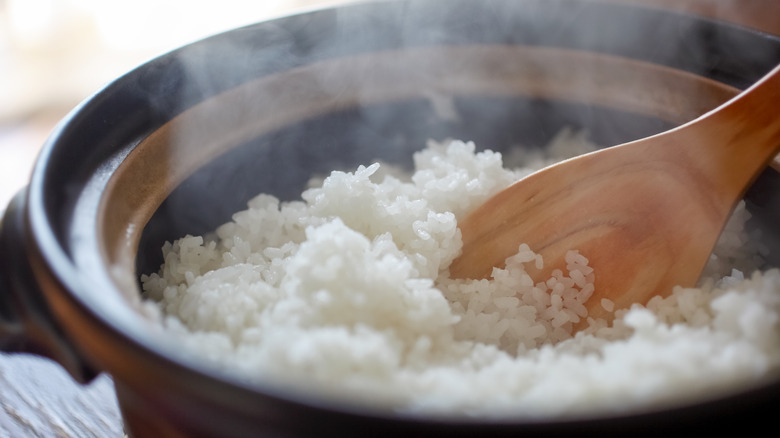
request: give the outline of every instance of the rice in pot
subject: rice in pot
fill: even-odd
[[[579,135],[564,131],[549,148],[556,157],[514,156],[506,158],[524,165],[509,171],[498,152],[476,152],[473,142],[432,143],[414,156],[415,170],[412,176],[379,162],[350,172],[334,172],[302,193],[302,201],[283,203],[267,193],[258,196],[211,237],[189,236],[164,246],[165,263],[158,273],[142,277],[147,310],[157,317],[164,329],[200,359],[250,380],[282,382],[295,390],[398,411],[434,415],[460,415],[550,418],[632,411],[683,403],[755,384],[780,370],[780,269],[761,270],[761,249],[743,227],[750,215],[740,203],[721,238],[698,288],[676,289],[670,296],[618,313],[614,325],[588,318],[584,304],[591,294],[596,273],[589,268],[586,254],[569,251],[567,272],[555,272],[548,280],[536,283],[525,273],[525,266],[544,262],[525,245],[487,280],[450,280],[447,268],[462,247],[456,220],[534,168],[594,148]],[[588,328],[572,336],[572,324],[588,319]],[[611,303],[606,299],[600,304],[610,311]]]

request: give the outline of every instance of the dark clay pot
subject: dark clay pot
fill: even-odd
[[[138,275],[158,270],[162,243],[190,233],[202,234],[224,222],[258,192],[270,192],[285,200],[296,197],[311,174],[351,168],[379,158],[407,165],[427,139],[462,138],[484,148],[539,147],[565,126],[588,129],[594,142],[610,145],[647,136],[688,121],[728,99],[780,63],[780,38],[718,22],[662,11],[590,1],[560,0],[415,0],[345,6],[272,20],[211,37],[157,58],[120,78],[81,104],[57,127],[43,149],[28,187],[7,207],[0,238],[0,346],[7,351],[32,351],[54,358],[82,383],[104,371],[113,377],[128,433],[134,437],[199,436],[475,436],[655,434],[659,431],[749,430],[771,420],[780,407],[780,383],[777,379],[728,397],[657,411],[564,422],[490,421],[466,418],[426,419],[325,402],[281,389],[272,382],[251,385],[209,369],[177,349],[136,314],[129,302],[138,299]],[[780,175],[770,167],[748,192],[748,207],[770,248],[769,265],[780,266]],[[458,116],[441,110],[441,101]]]

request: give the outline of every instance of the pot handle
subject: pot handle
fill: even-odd
[[[86,383],[92,380],[97,374],[67,337],[52,313],[32,272],[30,263],[25,204],[26,189],[22,189],[10,203],[0,222],[0,351],[15,353],[30,353],[56,360],[77,382]]]

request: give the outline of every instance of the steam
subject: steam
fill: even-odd
[[[720,80],[742,89],[780,60],[776,43],[729,25],[712,26],[687,16],[656,9],[574,0],[444,0],[357,2],[350,6],[284,18],[237,31],[186,47],[157,64],[165,74],[152,73],[143,90],[150,98],[152,112],[162,118],[178,117],[168,133],[170,167],[189,167],[179,176],[187,181],[166,201],[159,221],[160,234],[147,240],[153,246],[188,233],[201,234],[218,226],[259,191],[273,192],[283,198],[299,193],[309,176],[338,168],[347,169],[379,159],[408,163],[412,152],[423,147],[427,139],[462,138],[485,148],[508,150],[517,145],[543,145],[566,126],[588,130],[593,141],[607,146],[668,129],[671,123],[652,122],[645,116],[634,119],[579,102],[560,105],[545,98],[555,94],[555,74],[545,63],[518,62],[518,54],[505,50],[505,59],[490,49],[525,46],[596,53],[667,66]],[[577,81],[595,88],[583,91],[583,101],[617,80],[596,75],[581,63],[572,61],[567,72],[582,72]],[[520,74],[549,79],[544,92],[495,79]],[[648,84],[623,87],[625,95],[647,90]],[[710,14],[730,11],[736,6],[718,1],[719,11],[704,11]],[[464,55],[463,46],[493,55]],[[634,100],[642,104],[648,91]]]

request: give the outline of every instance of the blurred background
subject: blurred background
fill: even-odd
[[[209,35],[293,11],[340,2],[329,0],[222,0],[218,1],[196,0],[0,0],[0,212],[15,193],[25,185],[38,150],[56,123],[81,101],[110,81],[149,59],[182,45]]]
[[[344,2],[335,0],[58,0],[0,0],[0,212],[26,182],[38,150],[54,126],[70,109],[108,82],[148,59],[187,43],[215,33],[271,17],[309,8]],[[676,9],[724,19],[780,34],[780,0],[610,0],[617,2],[646,4]]]

